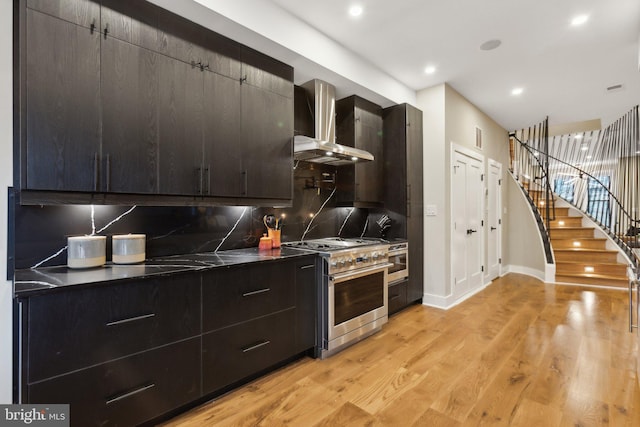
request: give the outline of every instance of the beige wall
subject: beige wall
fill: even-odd
[[[455,144],[476,152],[485,158],[485,176],[487,176],[490,158],[502,164],[502,202],[503,206],[502,223],[502,253],[503,267],[513,264],[510,245],[518,241],[509,237],[510,227],[516,227],[519,217],[511,213],[511,196],[506,184],[509,164],[508,132],[451,87],[445,84],[418,91],[417,106],[424,112],[424,175],[425,185],[424,196],[425,206],[435,205],[437,209],[437,216],[425,216],[425,276],[424,303],[445,307],[452,304],[450,240],[451,240],[450,211],[450,180],[451,146]],[[522,263],[521,271],[536,271],[540,267],[537,261],[522,256],[517,252],[516,263]],[[478,150],[475,146],[475,127],[481,128],[483,133],[483,148]],[[535,223],[525,225],[526,232],[535,231]],[[484,228],[486,246],[488,242],[486,236],[488,227]],[[488,251],[485,246],[485,264]],[[515,210],[520,216],[520,209]]]
[[[506,173],[504,181],[509,200],[507,217],[511,219],[504,228],[507,241],[506,245],[509,249],[508,266],[511,271],[532,275],[544,280],[545,274],[546,260],[542,243],[531,208],[519,185],[511,175]]]
[[[13,115],[12,96],[12,2],[6,1],[0,1],[0,403],[11,403],[12,371],[12,318],[11,314],[12,300],[12,284],[6,280],[7,240],[7,188],[12,185],[12,119]]]
[[[445,135],[445,87],[441,85],[417,92],[417,107],[423,111],[424,201],[425,210],[428,205],[436,206],[437,216],[425,216],[424,281],[424,293],[447,296],[447,285],[449,281],[448,269],[432,267],[437,266],[443,266],[449,263],[449,254],[450,242],[447,234],[449,218],[445,213],[448,196],[446,190],[449,181],[445,165],[446,147],[443,143]]]
[[[484,157],[485,167],[484,175],[488,177],[489,158],[502,164],[503,183],[509,166],[508,132],[469,101],[448,85],[445,85],[446,98],[445,109],[446,118],[445,141],[467,148]],[[505,215],[503,215],[502,235],[503,265],[507,265],[509,261],[506,236],[507,227]],[[482,129],[482,149],[476,149],[475,144],[475,127]],[[483,227],[485,245],[484,252],[485,256],[484,263],[486,269],[488,265],[487,257],[488,251],[488,227]],[[501,197],[503,206],[507,206],[509,201],[505,186],[503,184]],[[485,225],[487,217],[487,204],[485,199]],[[488,182],[485,178],[485,189]],[[447,159],[448,166],[451,159]]]

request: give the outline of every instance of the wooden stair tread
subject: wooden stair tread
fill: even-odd
[[[616,254],[619,252],[615,250],[603,249],[596,249],[579,247],[575,247],[573,248],[562,248],[554,249],[554,252],[564,252],[587,253],[595,253],[612,254]]]
[[[621,263],[617,262],[594,262],[575,260],[577,261],[556,261],[556,265],[563,264],[586,264],[596,266],[616,266],[621,265],[626,267],[626,264]]]
[[[576,240],[589,241],[604,241],[608,240],[606,238],[590,237],[569,238],[561,237],[562,238],[557,238],[551,237],[551,240],[564,241],[572,241]]]
[[[599,274],[591,273],[568,273],[566,274],[562,274],[556,275],[556,281],[560,277],[588,278],[595,279],[607,280],[616,281],[628,281],[628,278],[625,276],[616,276]]]
[[[555,227],[551,226],[553,227],[549,227],[553,230],[590,230],[592,231],[596,229],[593,227],[575,227],[569,226]]]

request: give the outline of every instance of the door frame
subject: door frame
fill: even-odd
[[[454,191],[452,175],[455,157],[456,152],[463,155],[480,162],[483,177],[486,175],[486,170],[485,157],[477,151],[457,144],[452,141],[450,145],[449,172],[449,192],[448,196],[449,204],[449,236],[450,248],[455,239],[453,221],[454,215],[452,203],[452,195]],[[454,299],[454,305],[468,298],[481,290],[485,288],[484,278],[486,274],[486,268],[481,277],[481,282],[478,288],[469,291],[461,296],[456,296],[454,290],[455,285],[453,256],[450,252],[449,257],[449,272],[450,294]],[[485,194],[486,194],[486,182],[483,178],[482,192],[484,193],[480,199],[480,208],[482,229],[479,236],[480,259],[484,267],[486,254],[485,245],[486,243],[484,222],[486,222]]]
[[[488,159],[487,176],[489,177],[492,167],[496,167],[498,171],[498,189],[496,193],[497,216],[499,221],[497,225],[497,248],[499,261],[502,259],[502,211],[503,207],[502,200],[502,187],[501,182],[503,179],[502,163],[490,158]],[[488,245],[487,247],[487,270],[485,278],[486,285],[488,284],[494,279],[502,276],[502,263],[498,262],[498,267],[497,276],[491,278],[491,270],[488,257],[489,253]],[[490,216],[489,193],[492,189],[488,186],[490,181],[487,177],[487,190],[486,221],[489,225]],[[491,232],[489,228],[487,228],[487,234]],[[489,239],[487,235],[487,245],[489,244]]]

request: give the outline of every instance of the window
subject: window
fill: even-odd
[[[610,196],[608,191],[607,191],[610,186],[610,176],[601,176],[596,179],[589,178],[588,185],[588,198],[587,213],[603,225],[610,228],[611,217],[610,202]]]
[[[574,203],[574,185],[575,177],[568,177],[566,178],[556,178],[554,181],[554,192],[560,197],[564,199],[570,203]]]

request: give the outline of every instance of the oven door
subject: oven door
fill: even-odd
[[[328,296],[328,349],[335,348],[355,339],[374,328],[386,323],[388,312],[388,269],[392,264],[383,264],[347,273],[333,275],[329,277]]]
[[[388,270],[389,277],[388,279],[390,283],[407,278],[409,274],[408,251],[405,249],[397,251],[389,252],[388,257],[389,262],[393,265]]]

